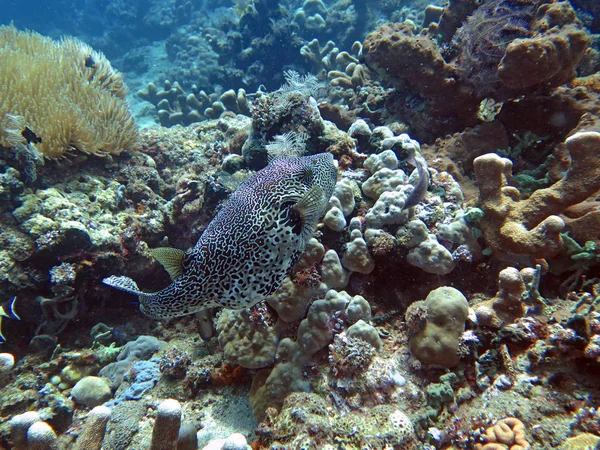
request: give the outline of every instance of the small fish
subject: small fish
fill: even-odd
[[[17,314],[14,308],[15,308],[16,296],[15,296],[0,306],[0,343],[7,342],[1,330],[2,318],[5,317],[15,320],[20,320],[20,318]]]
[[[89,55],[85,60],[85,67],[88,68],[94,68],[96,63],[95,60],[92,55]]]
[[[255,8],[254,4],[254,0],[233,0],[234,7],[240,17],[241,16],[247,13],[252,12]]]
[[[141,311],[153,318],[160,319],[182,316],[215,307],[234,309],[250,308],[277,290],[305,248],[327,206],[337,181],[337,171],[332,154],[324,153],[302,157],[280,156],[240,185],[205,230],[194,247],[187,251],[170,248],[157,248],[151,253],[166,269],[173,281],[167,288],[155,293],[142,293],[132,279],[122,276],[112,276],[104,279],[102,283],[138,296]]]
[[[418,180],[413,190],[409,195],[403,207],[403,210],[415,206],[424,199],[428,188],[430,184],[430,175],[426,161],[420,154],[413,150],[410,153],[407,161],[416,168],[419,176]]]
[[[22,137],[26,139],[28,144],[32,143],[35,144],[42,143],[42,138],[37,136],[27,125],[21,133]]]

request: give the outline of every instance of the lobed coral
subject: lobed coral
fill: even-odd
[[[249,310],[222,310],[216,325],[219,343],[223,346],[225,357],[231,362],[246,368],[255,369],[267,367],[273,364],[277,347],[280,340],[281,326],[277,323],[271,326],[264,323],[253,323]]]
[[[571,158],[571,167],[562,179],[548,188],[536,190],[527,200],[521,200],[519,191],[507,184],[512,170],[512,162],[495,154],[489,154],[478,157],[474,160],[474,168],[480,193],[477,205],[486,213],[480,221],[480,225],[487,243],[491,249],[500,255],[513,254],[542,258],[555,256],[562,249],[562,240],[561,233],[565,226],[564,220],[556,215],[561,213],[570,206],[581,202],[588,198],[590,192],[596,192],[600,187],[600,178],[596,175],[600,164],[600,133],[590,131],[576,133],[565,141],[566,148]]]
[[[420,140],[425,140],[425,136],[440,135],[463,128],[472,122],[480,101],[472,93],[472,87],[460,77],[458,72],[452,65],[445,61],[440,49],[435,40],[429,36],[415,33],[405,24],[384,24],[366,37],[363,46],[363,54],[366,64],[384,77],[393,81],[398,95],[391,98],[388,107],[395,115],[411,126],[412,133]]]
[[[424,364],[451,368],[457,365],[460,358],[458,350],[459,346],[459,339],[464,330],[469,307],[466,299],[462,293],[453,287],[440,287],[430,292],[422,305],[417,302],[412,304],[407,311],[407,322],[409,317],[414,323],[419,315],[414,312],[415,308],[421,308],[425,312],[421,319],[423,327],[412,335],[410,341],[410,349],[414,356]]]
[[[538,85],[546,87],[555,87],[565,83],[575,78],[575,69],[582,59],[585,51],[591,42],[589,36],[582,26],[569,2],[546,3],[540,6],[530,27],[533,35],[528,38],[516,39],[507,46],[506,51],[498,67],[498,74],[504,85],[511,89],[520,90]]]
[[[46,158],[57,159],[74,150],[101,156],[137,149],[139,145],[138,132],[125,100],[126,88],[121,75],[115,71],[105,57],[77,39],[67,38],[57,42],[32,32],[21,32],[12,26],[0,27],[0,98],[4,99],[0,106],[0,144],[9,147],[20,145],[34,145]]]
[[[381,26],[378,30],[368,35],[363,45],[363,55],[368,65],[402,81],[409,87],[424,97],[433,98],[446,93],[450,93],[450,97],[445,101],[454,101],[460,99],[467,101],[470,93],[461,90],[454,68],[447,64],[434,40],[428,36],[415,34],[411,28],[405,24],[387,24]],[[464,108],[469,104],[465,103]],[[443,107],[440,102],[439,107]]]

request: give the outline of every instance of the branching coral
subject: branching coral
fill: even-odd
[[[570,206],[580,203],[600,188],[600,179],[597,175],[600,165],[600,132],[578,132],[566,140],[565,144],[571,158],[571,167],[562,179],[550,187],[537,190],[527,200],[521,200],[518,189],[507,185],[512,169],[512,162],[495,154],[487,154],[474,159],[474,167],[480,192],[478,206],[486,213],[480,223],[486,241],[490,248],[501,255],[506,254],[528,255],[532,257],[543,258],[555,256],[562,249],[562,238],[560,234],[566,225],[558,215]]]
[[[73,38],[66,38],[58,43],[33,32],[20,32],[12,26],[0,27],[0,99],[0,144],[10,147],[27,143],[34,146],[48,158],[56,159],[64,156],[66,152],[77,150],[101,156],[120,153],[124,150],[137,148],[139,139],[138,132],[125,100],[126,88],[121,75],[113,69],[107,59],[87,45]],[[14,123],[24,124],[22,128],[10,127]]]
[[[207,119],[214,119],[219,117],[223,112],[228,111],[238,114],[250,115],[250,105],[244,89],[240,89],[236,92],[231,89],[223,92],[220,96],[216,93],[207,94],[204,90],[200,90],[196,85],[192,85],[191,92],[186,93],[178,81],[172,82],[166,79],[161,90],[153,83],[148,83],[146,89],[138,91],[137,96],[151,103],[156,107],[159,120],[162,126],[169,127],[179,124],[184,126]]]

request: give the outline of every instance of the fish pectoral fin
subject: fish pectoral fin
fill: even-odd
[[[299,201],[296,206],[297,210],[303,219],[303,223],[316,223],[320,218],[320,216],[327,204],[327,200],[323,189],[319,185],[314,185],[309,189]]]
[[[136,295],[142,294],[139,289],[136,283],[131,278],[123,276],[110,276],[102,280],[102,283],[120,290]]]
[[[159,261],[159,262],[169,274],[172,280],[174,280],[183,274],[183,263],[185,255],[185,251],[179,249],[167,247],[162,247],[151,250],[151,255]]]

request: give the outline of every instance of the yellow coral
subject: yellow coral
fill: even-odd
[[[118,154],[124,150],[137,148],[139,144],[139,134],[125,99],[126,87],[120,73],[113,69],[108,60],[103,55],[77,39],[69,37],[57,42],[33,32],[21,32],[12,26],[2,26],[0,30],[0,104],[0,144],[8,147],[26,142],[22,134],[26,126],[42,141],[38,143],[31,143],[47,158],[56,159],[62,157],[69,151],[77,150],[96,155]]]

